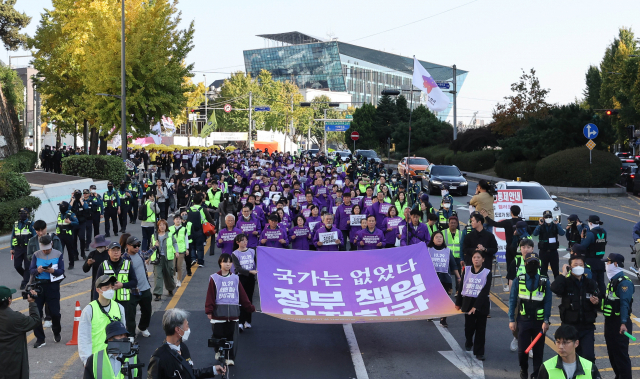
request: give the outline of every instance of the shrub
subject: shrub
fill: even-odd
[[[37,154],[31,151],[23,150],[4,159],[0,162],[0,172],[10,172],[21,173],[33,171],[35,167],[37,160]]]
[[[614,185],[619,178],[621,167],[621,162],[616,156],[608,152],[596,150],[592,151],[592,164],[589,163],[589,150],[582,146],[557,152],[545,158],[538,162],[535,171],[535,180],[546,185],[576,187],[609,187]]]
[[[495,154],[493,150],[485,150],[483,151],[477,151],[464,153],[462,152],[445,156],[444,163],[450,165],[456,165],[459,169],[463,171],[478,172],[490,169],[495,165]]]
[[[502,161],[496,161],[495,166],[495,171],[498,177],[507,179],[516,180],[517,177],[519,177],[524,181],[530,181],[534,180],[537,161],[521,161],[509,163],[506,163]]]
[[[62,170],[64,174],[89,178],[95,179],[108,180],[117,183],[126,178],[126,167],[121,157],[117,156],[93,155],[78,155],[69,157],[62,159]]]
[[[23,174],[12,172],[5,172],[0,175],[0,202],[6,202],[26,196],[30,195],[30,186]]]
[[[498,146],[498,141],[496,136],[492,133],[490,128],[487,126],[478,128],[468,129],[458,134],[457,139],[450,144],[450,148],[455,151],[469,152],[474,151],[481,151],[487,147],[494,147]]]
[[[41,205],[41,201],[39,198],[31,196],[26,196],[6,202],[0,202],[0,233],[7,233],[11,231],[15,222],[18,221],[20,208],[26,207],[31,208],[33,212]]]
[[[439,146],[434,146],[418,149],[415,153],[416,156],[424,157],[430,162],[434,164],[444,164],[446,156],[453,155],[453,151],[448,148],[447,145],[437,145]]]

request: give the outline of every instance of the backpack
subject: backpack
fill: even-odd
[[[148,209],[146,201],[139,207],[138,212],[138,220],[142,221],[146,221],[147,217],[148,219],[148,215],[147,213]]]

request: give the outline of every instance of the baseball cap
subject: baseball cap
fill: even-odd
[[[534,252],[526,254],[525,259],[525,263],[528,263],[532,261],[540,261],[538,254]]]
[[[602,259],[603,262],[619,263],[618,264],[619,267],[623,267],[624,263],[624,256],[620,254],[614,253],[610,253],[607,257]]]
[[[596,224],[598,224],[600,223],[600,219],[599,216],[595,215],[589,215],[588,220],[588,222]]]
[[[516,224],[516,228],[521,229],[526,229],[528,226],[526,221],[518,221]]]
[[[0,301],[4,301],[10,298],[12,298],[12,294],[16,293],[18,291],[15,289],[11,289],[5,286],[0,286]]]
[[[39,238],[39,244],[40,250],[48,250],[52,249],[52,237],[48,234],[46,234]]]
[[[125,244],[133,246],[137,245],[141,245],[141,241],[138,238],[134,236],[129,236]],[[180,217],[179,215],[176,217]]]
[[[107,249],[109,250],[113,248],[117,248],[116,247],[121,249],[121,245],[117,242],[112,242],[108,245]]]
[[[114,284],[118,281],[116,279],[114,276],[106,275],[102,275],[96,279],[95,286],[95,288],[99,288],[105,285]]]

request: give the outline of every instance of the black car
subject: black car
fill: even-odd
[[[618,183],[626,188],[627,192],[636,192],[634,189],[634,183],[638,168],[638,166],[632,165],[622,169],[622,172]]]
[[[376,152],[373,150],[355,150],[355,157],[358,158],[361,156],[367,159],[368,160],[372,159],[376,162],[381,162],[381,160],[378,156]]]
[[[432,165],[429,174],[426,175],[427,185],[427,189],[430,194],[438,193],[440,190],[443,184],[449,185],[449,192],[451,195],[458,194],[462,196],[466,196],[468,192],[468,183],[465,177],[467,175],[462,173],[455,165]]]

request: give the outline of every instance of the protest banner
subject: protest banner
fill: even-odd
[[[498,190],[498,192],[494,198],[494,213],[495,221],[499,221],[511,218],[510,211],[510,207],[513,205],[518,205],[522,208],[522,189],[509,189],[507,190]],[[498,251],[496,255],[497,262],[506,262],[506,238],[504,229],[494,227],[493,230],[498,246]]]

